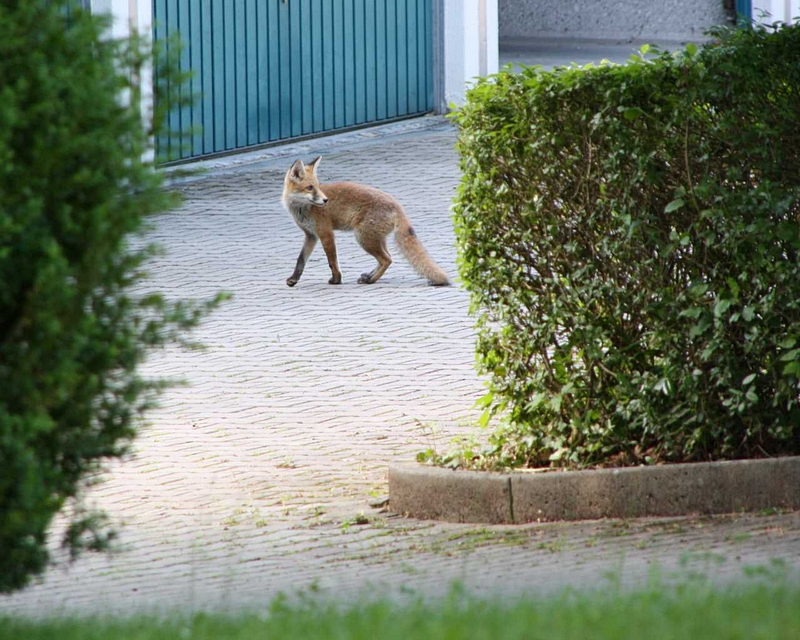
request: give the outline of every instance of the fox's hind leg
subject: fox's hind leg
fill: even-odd
[[[358,242],[365,251],[377,259],[378,265],[371,272],[362,274],[357,283],[366,284],[372,284],[378,281],[392,263],[392,260],[387,248],[385,237],[380,237],[356,234],[356,238]]]

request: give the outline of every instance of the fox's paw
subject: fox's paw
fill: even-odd
[[[372,284],[373,282],[371,273],[363,273],[360,277],[357,282],[360,284]]]
[[[297,283],[298,281],[299,280],[291,277],[286,280],[286,284],[290,287],[294,287]]]
[[[328,282],[329,284],[336,285],[341,284],[341,274],[336,274],[331,277]]]

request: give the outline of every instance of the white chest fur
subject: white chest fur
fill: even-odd
[[[284,206],[292,216],[296,224],[303,230],[311,233],[315,233],[315,222],[313,218],[310,214],[310,206],[305,206],[284,200]]]

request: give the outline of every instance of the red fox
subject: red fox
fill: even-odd
[[[401,205],[391,196],[375,188],[348,182],[342,182],[320,185],[316,172],[322,157],[318,157],[306,166],[300,159],[294,162],[285,177],[282,202],[306,236],[293,273],[285,282],[290,287],[296,286],[318,239],[322,243],[332,274],[328,284],[341,284],[341,278],[334,239],[334,230],[353,231],[360,246],[379,262],[371,272],[362,274],[358,282],[364,284],[372,284],[378,281],[392,262],[386,243],[386,237],[392,230],[403,254],[415,270],[434,286],[450,285],[447,275],[429,256],[416,234]]]

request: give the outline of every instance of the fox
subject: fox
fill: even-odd
[[[385,239],[392,231],[402,253],[414,269],[434,286],[446,286],[450,284],[448,276],[426,251],[399,202],[389,194],[372,187],[350,182],[320,184],[317,172],[322,157],[318,156],[308,166],[298,159],[291,166],[285,175],[282,203],[306,236],[293,273],[285,282],[290,287],[294,287],[300,279],[310,256],[319,240],[322,244],[332,274],[328,284],[337,285],[342,282],[342,275],[338,265],[334,231],[353,231],[358,244],[378,262],[371,272],[363,273],[357,281],[361,284],[374,284],[381,278],[392,263]]]

